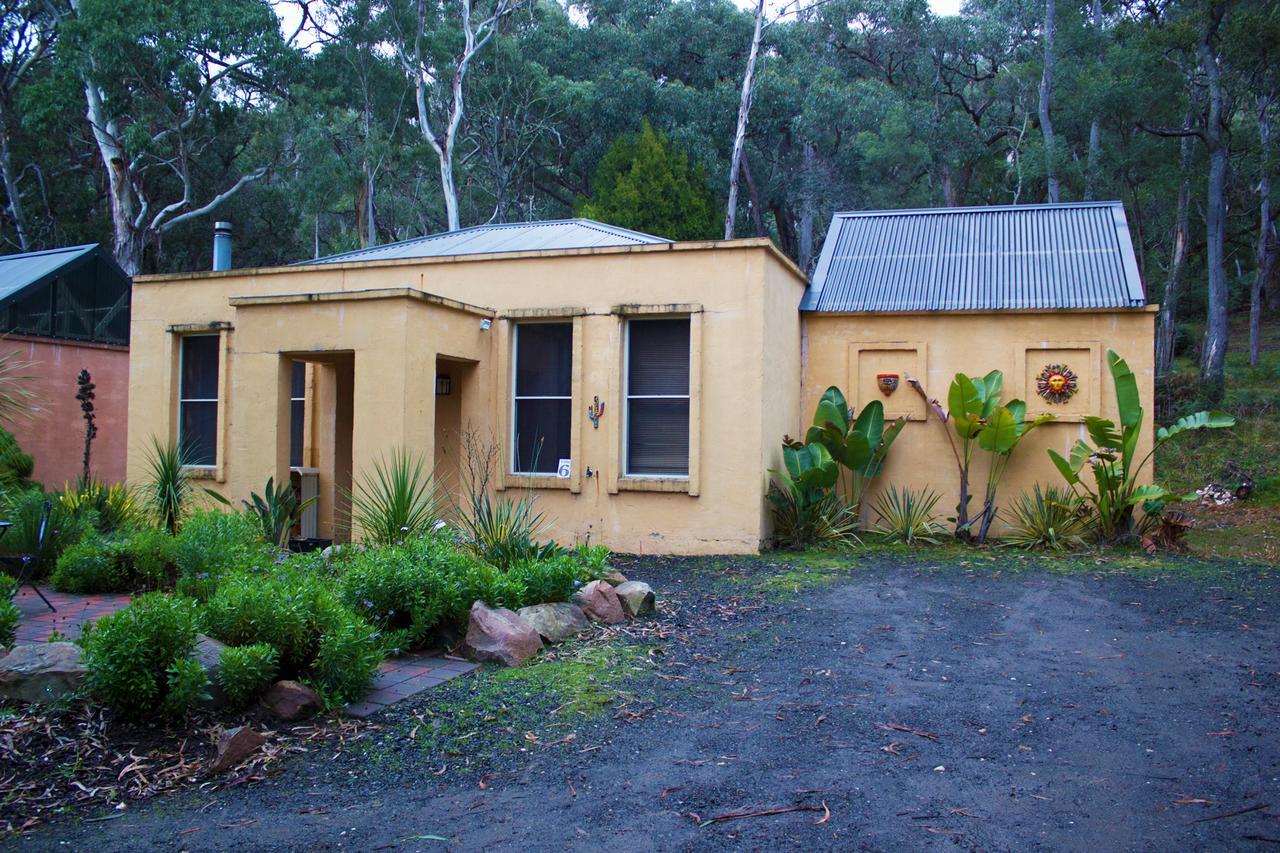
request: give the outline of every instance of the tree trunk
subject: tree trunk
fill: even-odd
[[[810,142],[805,142],[803,146],[801,213],[799,224],[797,262],[801,269],[807,273],[811,270],[813,259],[815,210],[814,185],[816,178],[814,171],[816,155],[815,146]]]
[[[1228,344],[1228,293],[1224,254],[1226,203],[1226,186],[1229,163],[1226,136],[1226,120],[1220,58],[1216,43],[1216,35],[1223,12],[1220,7],[1213,7],[1199,47],[1201,65],[1207,81],[1209,102],[1205,137],[1209,155],[1209,170],[1206,206],[1208,295],[1208,317],[1200,367],[1200,378],[1203,397],[1208,404],[1218,404],[1223,397],[1225,356]]]
[[[1270,196],[1271,190],[1270,157],[1271,148],[1270,125],[1270,96],[1259,96],[1259,117],[1260,159],[1263,165],[1259,188],[1261,198],[1259,234],[1257,249],[1257,267],[1250,300],[1250,326],[1249,357],[1251,366],[1257,366],[1260,355],[1260,329],[1264,288],[1266,282],[1270,279],[1274,261],[1271,251],[1271,233],[1272,229]]]
[[[760,237],[765,236],[765,232],[759,193],[749,165],[749,158],[744,155],[742,161],[743,176],[747,184],[751,208],[753,224],[755,229],[755,236]]]
[[[738,178],[748,124],[753,92],[755,70],[764,24],[764,0],[758,0],[755,15],[755,24],[741,91],[739,108],[730,164],[730,178],[725,220],[724,239],[728,240],[733,238],[735,227],[738,190]]]
[[[1045,15],[1043,41],[1044,53],[1042,77],[1039,88],[1039,118],[1044,141],[1044,151],[1047,187],[1047,199],[1049,203],[1058,203],[1060,199],[1060,187],[1057,172],[1054,131],[1050,112],[1053,90],[1054,44],[1056,21],[1056,0],[1045,0]]]
[[[0,177],[2,177],[10,217],[13,222],[20,249],[25,252],[31,249],[17,178],[12,165],[8,117],[4,106],[0,103]]]
[[[1102,152],[1101,143],[1101,117],[1095,108],[1090,127],[1084,199],[1088,201],[1093,200],[1097,187]],[[1093,0],[1091,7],[1092,24],[1096,35],[1101,39],[1103,28],[1103,18],[1100,0]],[[1098,59],[1100,69],[1104,62],[1105,48],[1100,47]]]
[[[1157,329],[1156,352],[1156,377],[1163,377],[1171,370],[1174,356],[1178,304],[1185,267],[1187,244],[1189,234],[1190,184],[1193,138],[1185,135],[1180,141],[1180,182],[1177,200],[1169,273],[1161,303]],[[1191,124],[1192,116],[1188,114],[1184,127]]]

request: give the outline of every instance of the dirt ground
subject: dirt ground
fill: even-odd
[[[560,715],[531,699],[505,726],[525,743],[486,752],[485,735],[425,745],[417,732],[423,706],[444,707],[493,676],[490,670],[397,707],[365,747],[334,752],[328,746],[295,759],[272,781],[211,793],[188,791],[89,819],[69,818],[10,844],[26,849],[134,850],[471,849],[894,849],[932,846],[998,850],[1268,849],[1280,839],[1280,577],[1260,567],[1211,568],[1197,562],[1159,574],[1003,564],[929,566],[905,554],[862,559],[835,578],[780,597],[790,567],[766,560],[645,560],[624,565],[626,574],[647,580],[664,596],[670,628],[664,641],[635,640],[654,665],[631,677],[606,712],[540,734],[539,724]]]

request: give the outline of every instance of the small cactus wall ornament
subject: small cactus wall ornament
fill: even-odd
[[[1074,396],[1078,389],[1077,376],[1066,364],[1055,364],[1046,365],[1037,377],[1037,393],[1050,404],[1064,404]]]
[[[588,415],[593,425],[593,429],[598,429],[599,425],[599,421],[604,412],[605,404],[601,402],[598,396],[593,396],[593,403],[588,406]]]

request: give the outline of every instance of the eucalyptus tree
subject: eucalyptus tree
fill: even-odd
[[[419,132],[436,155],[448,230],[461,228],[456,172],[457,145],[466,109],[466,82],[469,69],[506,19],[530,0],[457,0],[456,4],[450,0],[391,0],[387,3],[390,40],[406,76],[413,83]]]
[[[72,14],[63,23],[60,46],[82,80],[87,121],[106,178],[115,259],[127,273],[139,273],[144,253],[165,233],[184,222],[203,216],[267,173],[272,163],[268,152],[251,148],[256,123],[276,103],[289,54],[276,14],[266,0],[71,0]],[[222,183],[200,196],[200,185],[209,180]],[[211,157],[217,150],[224,159],[220,164]]]
[[[47,0],[0,0],[0,174],[5,192],[7,210],[15,232],[18,248],[22,251],[32,249],[18,171],[13,162],[12,141],[16,123],[20,123],[17,105],[19,90],[33,77],[39,66],[50,58],[55,38],[59,14],[57,8]]]

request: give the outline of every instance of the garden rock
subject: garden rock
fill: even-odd
[[[200,707],[208,709],[218,709],[226,706],[228,699],[218,679],[221,654],[226,645],[202,634],[197,636],[197,641],[193,654],[204,670],[208,679],[207,690],[207,698],[203,698],[197,703]]]
[[[210,766],[212,771],[221,772],[239,765],[266,742],[266,736],[246,726],[239,726],[222,732],[218,742],[216,756]]]
[[[627,576],[616,570],[611,570],[604,574],[601,579],[607,581],[611,586],[616,587],[628,581]]]
[[[322,709],[323,704],[318,694],[310,688],[296,681],[288,680],[281,680],[272,685],[262,697],[262,704],[268,712],[277,718],[286,721],[292,721],[311,716]]]
[[[607,581],[597,580],[585,585],[573,595],[573,602],[581,607],[587,617],[592,620],[609,624],[617,624],[625,621],[626,617],[623,611],[614,588]]]
[[[589,624],[581,608],[574,604],[566,602],[558,602],[534,605],[522,608],[518,611],[519,616],[527,620],[544,640],[551,643],[557,643],[576,635],[587,629]]]
[[[464,648],[472,658],[483,661],[496,661],[509,666],[517,666],[541,650],[542,644],[539,633],[529,621],[514,611],[504,608],[491,608],[481,601],[475,601],[472,606]]]
[[[76,691],[84,684],[86,670],[81,661],[81,649],[68,641],[15,646],[0,662],[0,698],[37,702],[51,702]]]
[[[655,593],[648,584],[638,581],[628,581],[617,586],[614,590],[625,612],[630,616],[635,617],[655,612]]]

